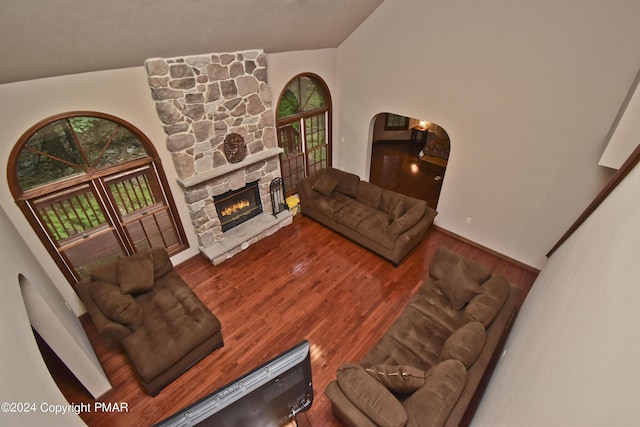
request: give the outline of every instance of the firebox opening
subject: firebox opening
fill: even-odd
[[[238,190],[232,190],[221,195],[213,197],[217,213],[220,220],[223,232],[235,227],[248,220],[262,213],[263,210],[258,187],[258,181],[255,181]]]

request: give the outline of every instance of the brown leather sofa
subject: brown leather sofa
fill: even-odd
[[[331,168],[316,171],[298,183],[301,210],[302,214],[311,218],[352,240],[397,265],[421,241],[437,214],[433,208],[428,207],[426,201],[405,196],[396,192],[379,187],[366,181],[361,181],[357,175]]]
[[[485,267],[442,247],[437,250],[429,267],[429,274],[401,315],[359,363],[347,363],[338,369],[337,379],[327,386],[325,393],[331,402],[334,415],[351,427],[402,426],[455,426],[468,424],[495,364],[515,316],[519,289],[508,282],[504,276],[494,275]]]
[[[160,248],[116,260],[93,269],[90,275],[76,284],[75,288],[85,305],[88,313],[99,332],[120,344],[128,356],[143,388],[154,397],[161,389],[215,349],[223,346],[223,341],[220,322],[200,300],[174,270],[166,250]]]

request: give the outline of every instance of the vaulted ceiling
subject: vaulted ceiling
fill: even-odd
[[[0,56],[2,63],[0,70],[0,84],[31,79],[101,70],[141,66],[147,58],[229,52],[248,49],[263,49],[268,53],[336,47],[381,4],[383,0],[123,0],[101,1],[73,0],[2,0],[0,8]]]

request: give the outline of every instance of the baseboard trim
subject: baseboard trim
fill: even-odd
[[[464,242],[481,250],[489,253],[504,260],[533,273],[538,274],[540,273],[540,270],[496,251],[457,234],[442,227],[434,224],[432,227],[437,228],[441,232]]]

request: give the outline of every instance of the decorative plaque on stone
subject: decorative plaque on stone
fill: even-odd
[[[246,157],[247,153],[246,145],[243,137],[236,133],[231,133],[225,137],[223,149],[226,159],[231,163],[237,163],[241,161]]]

